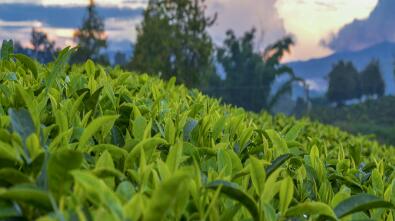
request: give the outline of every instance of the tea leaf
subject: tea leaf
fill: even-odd
[[[111,212],[114,219],[119,220],[123,220],[124,214],[123,216],[123,211],[121,203],[117,196],[115,194],[104,182],[104,181],[99,179],[92,175],[88,172],[75,170],[75,171],[70,172],[74,178],[75,182],[82,186],[88,195],[92,203],[97,203],[101,204]],[[99,202],[95,201],[99,199]]]
[[[283,164],[289,159],[293,156],[290,154],[286,154],[279,156],[279,157],[272,161],[270,165],[266,168],[266,172],[267,176],[269,176]]]
[[[34,123],[30,114],[28,110],[24,109],[24,108],[17,110],[10,108],[8,111],[11,121],[11,123],[13,131],[20,135],[22,139],[26,159],[28,163],[31,163],[32,159],[31,160],[31,155],[26,145],[26,141],[29,136],[34,133],[35,133],[36,129]]]
[[[58,151],[51,154],[48,163],[48,167],[47,171],[48,175],[48,183],[49,187],[52,192],[60,195],[69,189],[71,184],[72,178],[71,174],[69,172],[80,167],[82,163],[83,157],[81,152],[65,149],[63,149]]]
[[[103,125],[109,123],[109,122],[113,122],[119,117],[117,116],[103,116],[93,120],[84,130],[80,138],[78,149],[85,147],[89,140]]]
[[[269,137],[272,143],[272,147],[274,148],[275,152],[277,152],[277,156],[288,153],[289,152],[288,149],[287,144],[283,138],[275,131],[271,129],[265,131]]]
[[[358,194],[360,195],[355,195],[339,203],[334,209],[335,213],[336,213],[337,217],[341,218],[346,216],[357,212],[364,211],[376,208],[395,208],[393,204],[389,202],[383,200],[375,196],[366,194]]]
[[[224,117],[220,117],[222,118],[218,119],[216,123],[214,124],[213,129],[213,133],[212,135],[214,139],[217,139],[221,133],[224,128],[224,127],[226,123],[226,118]]]
[[[32,183],[32,179],[31,178],[20,171],[13,168],[4,168],[0,169],[0,181],[3,181],[13,185],[15,184],[28,183]]]
[[[215,190],[219,188],[220,188],[221,193],[222,193],[231,198],[237,201],[247,208],[251,215],[253,219],[258,221],[259,219],[259,214],[258,209],[256,203],[249,195],[244,192],[234,183],[229,182],[221,180],[217,180],[212,182],[207,185],[207,188]]]
[[[13,56],[24,65],[25,68],[30,70],[32,73],[34,78],[37,79],[38,77],[38,69],[35,62],[29,57],[23,54],[14,54]]]
[[[86,73],[87,71],[88,76],[92,76],[93,75],[94,77],[95,71],[95,65],[93,61],[89,59],[88,59],[85,64],[84,66],[85,68]]]
[[[13,45],[13,41],[11,40],[3,40],[2,44],[1,51],[0,55],[2,60],[9,60],[11,55],[12,54],[14,49]]]
[[[53,65],[52,69],[48,75],[46,79],[46,87],[47,93],[52,86],[56,80],[61,74],[65,74],[63,72],[71,55],[75,50],[76,49],[70,49],[70,47],[66,47],[66,48],[59,52],[58,56]]]
[[[336,215],[332,209],[326,204],[321,202],[305,202],[297,205],[288,209],[285,215],[288,217],[302,217],[305,215],[323,215],[334,220],[338,220]]]
[[[169,210],[171,210],[175,205],[177,201],[179,194],[182,192],[182,188],[186,188],[183,184],[188,177],[185,173],[177,173],[169,178],[163,181],[153,193],[146,210],[144,212],[144,220],[150,221],[154,221],[161,220],[165,217]]]
[[[34,208],[37,207],[49,211],[53,208],[52,207],[49,196],[45,191],[39,190],[35,188],[25,187],[13,187],[13,188],[3,191],[5,192],[0,192],[0,199],[4,199],[16,201],[21,203],[25,203],[29,205]]]
[[[285,135],[285,140],[290,141],[294,141],[298,136],[300,132],[303,128],[304,127],[303,123],[298,123],[294,125]]]
[[[293,197],[294,187],[292,178],[288,177],[281,181],[280,192],[279,191],[280,197],[280,211],[283,215],[285,213],[288,208],[288,207],[291,202]]]
[[[265,183],[266,173],[265,175],[265,170],[263,169],[263,165],[258,159],[254,157],[250,157],[250,168],[251,180],[255,189],[256,193],[260,196],[263,192]]]

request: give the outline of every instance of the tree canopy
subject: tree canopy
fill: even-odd
[[[222,47],[218,49],[217,56],[218,61],[223,67],[226,73],[226,78],[223,85],[222,92],[222,96],[225,101],[245,108],[249,110],[260,111],[261,109],[269,106],[269,99],[273,83],[276,77],[285,74],[289,74],[293,76],[292,70],[286,66],[280,64],[280,60],[293,43],[291,38],[287,37],[268,47],[265,52],[261,53],[258,49],[254,47],[255,33],[255,28],[250,31],[245,33],[241,38],[237,38],[232,30],[226,33],[227,36]],[[286,87],[285,91],[289,91],[291,87]]]
[[[144,18],[141,24],[137,29],[138,33],[134,56],[129,65],[130,69],[140,72],[160,75],[163,79],[168,79],[173,76],[177,77],[178,82],[184,83],[188,86],[197,87],[207,84],[210,75],[214,73],[214,68],[212,56],[213,52],[213,44],[211,38],[207,32],[207,28],[213,25],[217,16],[210,17],[205,14],[205,7],[204,0],[150,0],[144,14]]]
[[[96,6],[94,0],[90,0],[85,17],[84,17],[82,25],[74,34],[74,38],[78,45],[78,50],[72,58],[72,63],[80,63],[84,62],[89,59],[100,63],[109,64],[108,59],[105,55],[100,52],[107,47],[107,37],[105,32],[105,28],[103,20],[98,14],[96,10]]]
[[[385,84],[381,73],[379,61],[377,60],[372,60],[361,73],[361,80],[362,94],[368,96],[373,96],[375,95],[379,97],[383,96],[385,92]]]
[[[328,76],[329,80],[329,85],[327,93],[327,97],[330,102],[334,102],[338,104],[338,105],[342,105],[345,101],[352,99],[356,99],[361,97],[361,87],[359,79],[359,73],[351,62],[340,61],[334,65],[331,71]]]
[[[43,63],[47,63],[47,62],[51,61],[56,51],[55,46],[55,42],[50,40],[49,41],[48,35],[47,33],[41,30],[34,28],[33,28],[31,32],[31,38],[30,42],[33,47],[33,56],[38,60]]]

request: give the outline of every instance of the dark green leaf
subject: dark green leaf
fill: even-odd
[[[390,208],[394,209],[395,208],[393,204],[389,202],[383,200],[375,196],[366,194],[358,194],[360,195],[355,195],[339,203],[334,209],[335,212],[338,218],[342,218],[343,217],[357,212],[364,211],[377,208]]]
[[[32,181],[29,176],[26,175],[20,171],[13,168],[4,168],[0,169],[0,180],[2,180],[6,182],[14,185],[15,184],[28,183],[32,182]]]
[[[12,130],[18,134],[19,134],[22,139],[24,147],[25,155],[29,164],[31,161],[30,154],[26,145],[26,140],[31,134],[35,133],[36,129],[34,123],[30,114],[28,110],[24,109],[24,108],[17,110],[10,108],[8,112],[9,115],[11,120]]]
[[[3,40],[1,50],[1,59],[4,60],[9,60],[11,55],[12,54],[14,49],[13,48],[13,41],[11,40]]]
[[[266,174],[267,178],[269,176],[284,163],[293,156],[291,155],[293,154],[285,154],[280,156],[271,162],[271,166],[270,164],[266,169]]]
[[[92,109],[93,113],[95,113],[100,96],[103,89],[103,87],[101,87],[95,91],[92,95],[88,95],[84,97],[83,101],[84,105],[84,108],[85,112],[91,111]]]
[[[57,194],[61,194],[66,191],[68,186],[69,188],[72,180],[72,176],[68,173],[72,170],[77,169],[81,166],[83,158],[82,153],[74,150],[64,149],[51,154],[48,163],[48,170],[47,168],[48,176],[48,183],[49,187],[52,192]]]
[[[46,210],[50,210],[53,208],[52,207],[48,193],[41,190],[35,189],[37,188],[19,187],[13,187],[13,188],[6,190],[3,192],[0,191],[0,199],[4,199],[16,201],[21,203],[25,203],[33,207],[34,208],[38,207]]]
[[[20,212],[19,208],[14,204],[10,202],[4,200],[0,200],[0,220],[7,220],[12,221],[11,217],[17,217],[21,215]]]
[[[254,220],[259,221],[259,211],[256,203],[248,194],[244,192],[239,188],[237,184],[230,182],[221,180],[217,180],[210,183],[206,186],[207,188],[215,190],[221,187],[220,191],[227,196],[237,201],[247,208]]]

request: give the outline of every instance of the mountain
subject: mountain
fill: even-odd
[[[395,58],[395,43],[389,42],[382,42],[384,43],[377,44],[371,47],[358,51],[350,51],[338,52],[326,57],[304,61],[289,62],[287,65],[293,69],[296,75],[307,80],[314,95],[321,95],[325,93],[327,86],[327,82],[325,78],[331,70],[333,64],[341,60],[352,61],[358,70],[362,70],[372,59],[379,59],[381,69],[386,85],[386,94],[395,94],[394,64]]]

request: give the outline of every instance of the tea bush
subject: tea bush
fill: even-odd
[[[198,91],[175,85],[175,78],[166,83],[156,78],[98,66],[88,60],[85,65],[69,67],[66,62],[72,50],[65,48],[54,63],[47,66],[41,65],[23,55],[15,55],[3,46],[0,64],[0,220],[119,220],[312,220],[393,220],[395,195],[394,149],[380,145],[364,137],[352,136],[335,128],[304,120],[299,121],[283,116],[271,116],[265,113],[255,114],[226,105],[221,105],[219,101],[205,96]]]

